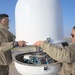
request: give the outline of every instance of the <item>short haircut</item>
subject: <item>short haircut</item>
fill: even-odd
[[[0,20],[4,18],[5,17],[10,17],[6,14],[0,14]]]
[[[75,29],[75,26],[73,26],[73,29]]]

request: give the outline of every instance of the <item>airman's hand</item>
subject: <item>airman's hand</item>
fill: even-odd
[[[41,45],[43,41],[38,41],[34,43],[34,47],[35,46],[41,47]]]
[[[17,41],[19,47],[20,46],[21,47],[26,46],[26,43],[28,42],[24,41]]]

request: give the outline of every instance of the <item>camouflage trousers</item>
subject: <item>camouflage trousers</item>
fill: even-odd
[[[9,66],[6,66],[0,65],[0,75],[9,75]]]

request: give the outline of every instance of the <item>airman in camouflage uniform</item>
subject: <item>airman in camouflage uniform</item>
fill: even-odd
[[[8,32],[9,24],[9,16],[6,14],[0,14],[0,75],[9,75],[9,66],[11,63],[12,62],[11,49],[15,47],[16,46],[15,37],[9,30]],[[20,46],[25,46],[25,44],[26,46],[25,41],[17,41],[17,44]]]
[[[71,37],[73,43],[68,46],[63,46],[65,47],[60,48],[54,45],[49,43],[46,41],[39,41],[35,42],[35,44],[33,45],[41,47],[44,51],[45,52],[49,55],[54,59],[57,61],[61,62],[62,63],[62,67],[60,73],[59,71],[59,75],[75,75],[75,25],[72,30]]]

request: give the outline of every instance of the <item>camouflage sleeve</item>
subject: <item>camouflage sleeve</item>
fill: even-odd
[[[46,42],[43,42],[41,48],[45,49],[44,50],[44,52],[45,52],[51,57],[55,60],[63,63],[66,62],[70,63],[71,62],[70,57],[70,51],[68,47],[59,48],[56,46]]]
[[[74,60],[75,62],[75,42],[73,43],[68,46],[71,52],[70,56],[71,58],[72,63]]]
[[[13,49],[13,42],[4,42],[4,38],[2,37],[4,37],[1,31],[0,32],[0,51],[6,51],[11,49],[12,47]]]
[[[10,32],[9,32],[11,36],[13,42],[14,41],[15,41],[16,36]]]
[[[2,43],[0,46],[0,51],[6,51],[10,50],[14,47],[13,42],[10,42],[6,43]]]
[[[0,33],[0,45],[3,41],[3,37]]]

